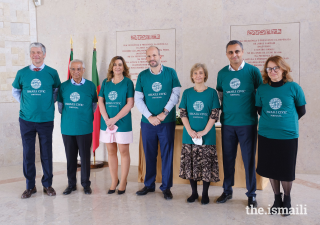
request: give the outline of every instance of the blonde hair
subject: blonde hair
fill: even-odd
[[[282,77],[284,83],[293,81],[293,79],[290,74],[291,69],[290,68],[290,67],[281,56],[271,56],[273,57],[269,57],[265,63],[263,71],[262,70],[262,75],[263,83],[266,84],[266,83],[271,84],[271,80],[266,70],[267,66],[269,62],[273,62],[283,70]]]
[[[120,60],[122,61],[124,69],[123,74],[123,76],[128,78],[131,79],[131,75],[129,73],[129,68],[126,63],[122,56],[116,56],[114,57],[113,57],[109,65],[108,71],[107,74],[107,82],[111,81],[111,80],[114,76],[113,72],[113,68],[115,61],[119,59]]]
[[[205,75],[204,82],[206,82],[208,78],[208,72],[207,68],[205,64],[197,63],[193,65],[190,72],[190,78],[192,83],[195,83],[192,77],[192,76],[194,72],[195,71],[200,69],[201,67],[203,70]]]

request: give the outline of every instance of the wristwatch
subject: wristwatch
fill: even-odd
[[[169,111],[166,111],[164,108],[163,113],[167,116],[169,113]]]

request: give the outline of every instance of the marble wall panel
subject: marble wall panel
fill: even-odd
[[[22,163],[22,145],[20,133],[19,122],[18,123],[20,105],[16,102],[11,93],[12,87],[12,83],[18,70],[30,64],[29,49],[29,44],[37,40],[36,19],[36,12],[33,0],[0,0],[0,113],[1,117],[0,126],[1,131],[0,134],[0,167],[14,165]],[[36,160],[39,161],[39,154],[40,154],[38,141],[37,140],[36,149]]]
[[[46,63],[58,70],[62,81],[66,80],[67,64],[70,51],[69,39],[72,34],[74,42],[74,58],[79,58],[85,61],[87,68],[91,67],[93,37],[97,36],[97,63],[101,82],[105,77],[107,67],[112,57],[116,55],[116,31],[162,29],[176,28],[176,70],[182,85],[182,91],[192,85],[189,79],[189,72],[192,65],[197,62],[202,62],[207,64],[209,71],[208,85],[215,88],[217,72],[229,62],[225,54],[225,47],[230,38],[230,25],[244,25],[300,22],[300,83],[305,92],[307,100],[307,114],[300,122],[300,139],[297,166],[298,172],[320,173],[318,166],[320,155],[318,150],[320,120],[316,119],[319,111],[319,91],[315,82],[318,70],[316,56],[320,49],[320,44],[318,43],[320,19],[320,6],[318,1],[307,1],[289,0],[279,1],[273,0],[262,2],[258,0],[236,0],[225,1],[219,0],[187,1],[169,0],[160,1],[106,0],[99,0],[94,3],[84,0],[71,0],[69,1],[44,1],[43,5],[37,8],[38,37],[48,48]],[[133,166],[138,164],[138,144],[141,115],[135,107],[132,111],[134,134],[134,143],[130,145],[131,162]],[[63,145],[59,128],[60,124],[60,116],[56,113],[54,136],[54,160],[59,161],[65,161]],[[97,151],[97,159],[107,160],[106,148],[102,144]],[[91,79],[90,69],[86,71],[85,78]],[[8,17],[4,7],[2,18]],[[8,26],[4,23],[4,29]]]

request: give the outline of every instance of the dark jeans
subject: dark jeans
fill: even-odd
[[[35,185],[36,172],[35,163],[35,150],[36,134],[38,133],[39,140],[40,144],[40,154],[43,172],[43,175],[41,180],[43,187],[50,187],[52,184],[52,180],[53,176],[52,171],[52,134],[54,125],[53,121],[40,123],[26,121],[20,118],[19,119],[21,136],[22,140],[23,148],[23,172],[26,179],[26,189],[32,189]]]
[[[92,133],[89,134],[73,136],[67,135],[62,135],[65,148],[66,155],[67,161],[67,166],[68,186],[75,186],[77,182],[76,178],[77,168],[77,157],[79,152],[81,160],[81,184],[84,188],[91,185],[90,178],[90,163],[91,151],[92,137]]]

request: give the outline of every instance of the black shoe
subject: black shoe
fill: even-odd
[[[126,189],[122,191],[118,189],[118,195],[124,194],[126,190]],[[127,187],[127,182],[126,185]]]
[[[209,203],[210,201],[208,196],[202,196],[201,203],[203,205],[205,205]]]
[[[135,193],[138,195],[145,195],[149,192],[154,192],[155,190],[156,189],[151,189],[145,186],[145,187]]]
[[[285,216],[289,216],[290,214],[291,202],[291,198],[289,194],[289,196],[285,195],[284,194],[283,203],[283,214],[281,215]]]
[[[194,200],[197,200],[199,197],[198,193],[196,194],[192,194],[187,200],[188,203],[192,203],[196,201]]]
[[[92,190],[90,186],[86,186],[88,187],[84,187],[84,193],[87,194],[91,194],[92,192]]]
[[[283,203],[282,200],[282,193],[278,194],[279,195],[275,194],[275,198],[274,203],[270,209],[270,214],[272,215],[277,214],[279,213],[279,209],[282,208]]]
[[[232,194],[227,194],[223,192],[221,196],[215,201],[218,203],[225,203],[227,200],[232,199]]]
[[[113,190],[109,189],[107,193],[107,194],[111,194],[115,193],[115,189]],[[118,183],[116,187],[119,185],[119,180],[118,178]]]
[[[256,197],[248,197],[248,206],[250,207],[257,208],[257,204]]]
[[[163,191],[162,191],[164,195],[164,198],[167,200],[169,200],[173,198],[172,194],[170,190],[171,189],[167,189]]]
[[[65,195],[69,195],[72,191],[76,191],[77,189],[77,187],[75,186],[69,186],[64,190],[63,194]]]

